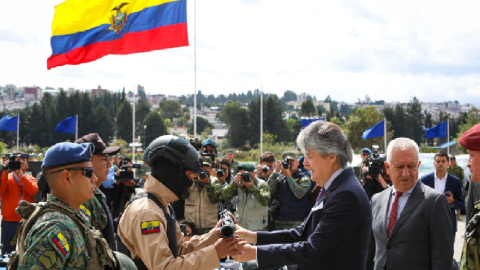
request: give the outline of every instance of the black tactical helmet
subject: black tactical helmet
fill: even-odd
[[[185,178],[185,170],[190,170],[196,173],[200,173],[202,166],[202,161],[201,157],[193,146],[189,142],[182,138],[170,135],[165,135],[159,137],[150,143],[148,147],[145,150],[142,159],[145,162],[151,167],[152,175],[166,186],[180,198],[181,198],[191,185],[191,181]],[[167,163],[171,163],[171,166],[167,166]]]

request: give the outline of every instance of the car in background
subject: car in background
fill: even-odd
[[[418,179],[419,179],[424,176],[429,174],[435,172],[434,161],[434,159],[435,153],[420,153],[419,156],[419,161],[421,161],[421,163],[419,169]]]

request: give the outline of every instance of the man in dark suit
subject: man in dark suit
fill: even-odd
[[[250,243],[256,243],[257,247],[244,244],[238,247],[245,254],[233,257],[237,261],[257,260],[259,268],[272,267],[277,268],[284,265],[298,264],[298,270],[319,269],[365,269],[366,256],[371,230],[371,208],[367,197],[353,171],[347,164],[352,161],[352,151],[347,137],[339,127],[331,122],[318,121],[311,124],[300,133],[297,139],[297,144],[304,154],[305,158],[305,167],[311,170],[311,179],[322,188],[316,202],[309,215],[301,225],[292,229],[269,232],[253,232],[237,227],[237,234],[242,237]]]
[[[455,209],[460,210],[465,207],[464,198],[462,191],[460,179],[452,175],[447,173],[447,169],[449,165],[449,158],[446,152],[440,151],[435,155],[434,160],[434,165],[436,169],[435,173],[428,174],[422,177],[421,180],[424,184],[440,192],[440,193],[444,193],[447,198],[450,208],[452,214],[452,218],[453,232],[455,233],[457,230],[457,220],[455,212]]]
[[[420,165],[418,145],[412,140],[405,138],[398,138],[390,142],[387,151],[387,161],[385,165],[393,183],[392,187],[372,197],[372,204],[373,222],[372,227],[375,244],[375,257],[367,259],[374,262],[374,269],[402,270],[407,269],[424,270],[450,270],[453,262],[453,246],[454,238],[452,232],[452,226],[450,208],[446,197],[441,193],[423,184],[418,178],[418,170]]]

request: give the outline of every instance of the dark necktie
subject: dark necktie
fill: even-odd
[[[397,219],[398,205],[398,200],[399,198],[402,194],[402,192],[396,191],[395,194],[395,198],[391,208],[391,211],[390,216],[388,229],[387,234],[389,238],[390,236],[390,235],[395,225]]]
[[[320,200],[324,195],[325,191],[325,190],[322,186],[322,189],[320,191],[316,200],[316,204],[314,205],[318,205],[318,204]]]

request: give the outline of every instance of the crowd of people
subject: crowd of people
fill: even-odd
[[[213,269],[219,267],[222,259],[229,256],[240,262],[255,261],[259,269],[287,266],[292,269],[432,269],[455,269],[459,266],[453,258],[453,246],[460,210],[467,208],[462,190],[463,169],[456,165],[454,156],[439,151],[434,158],[435,172],[418,178],[419,147],[412,139],[398,138],[390,142],[379,168],[373,171],[365,160],[373,155],[368,147],[361,150],[362,162],[357,176],[349,165],[352,161],[352,151],[347,137],[337,125],[318,120],[302,130],[297,139],[297,145],[303,156],[291,151],[283,153],[278,161],[272,152],[262,153],[256,164],[235,161],[234,150],[228,150],[225,156],[219,156],[216,141],[209,139],[194,145],[177,136],[160,136],[147,146],[142,159],[150,171],[134,174],[132,160],[118,156],[121,147],[107,147],[97,133],[85,135],[73,143],[58,143],[46,151],[41,173],[35,178],[25,173],[29,166],[23,154],[4,161],[0,189],[2,197],[2,255],[16,251],[12,258],[13,269],[43,269],[58,268],[87,269]],[[480,144],[480,124],[462,136],[460,142],[470,153],[472,159]],[[226,210],[236,222],[235,236],[223,239],[219,218]],[[460,269],[478,269],[478,258],[469,248],[464,248]],[[31,204],[40,187],[46,205]],[[472,182],[479,182],[478,173],[472,168]],[[470,209],[472,217],[478,212],[476,202]],[[478,239],[478,231],[473,230],[468,239]],[[20,163],[19,169],[8,165],[14,160]],[[468,167],[479,166],[469,160]]]

